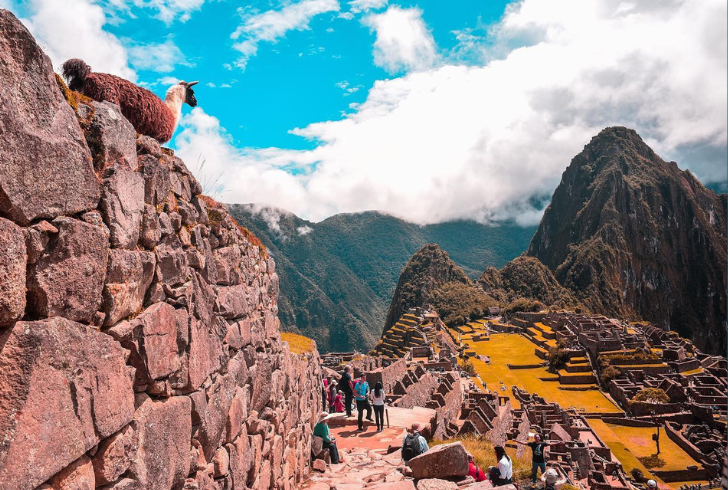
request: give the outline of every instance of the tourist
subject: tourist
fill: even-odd
[[[532,451],[532,478],[533,484],[537,484],[538,471],[540,468],[542,476],[546,471],[546,467],[544,449],[551,443],[542,441],[542,436],[538,433],[534,435],[534,442],[525,443],[520,441],[513,441],[521,445],[526,445],[530,447]]]
[[[341,391],[343,392],[345,400],[345,408],[347,417],[351,417],[352,404],[353,398],[353,392],[352,379],[351,374],[352,370],[351,366],[346,366],[340,380],[339,385]]]
[[[323,438],[323,449],[328,449],[332,464],[339,464],[339,457],[338,450],[336,445],[335,438],[331,437],[328,424],[328,420],[333,417],[329,413],[324,411],[319,416],[317,423],[314,428],[312,435]]]
[[[327,397],[328,385],[328,381],[326,377],[322,375],[322,383],[321,387],[322,401],[322,410],[323,408],[324,410],[327,405]]]
[[[382,383],[377,381],[371,394],[371,401],[373,406],[374,414],[378,432],[381,432],[384,428],[385,395]]]
[[[342,391],[338,391],[335,397],[334,402],[334,412],[338,413],[342,413],[345,409],[344,404],[344,396]]]
[[[332,379],[329,384],[327,396],[327,400],[329,407],[329,412],[335,412],[334,406],[335,404],[335,400],[337,392],[337,385]]]
[[[407,465],[412,458],[413,458],[428,451],[429,447],[425,438],[420,433],[422,426],[418,423],[414,423],[407,432],[403,440],[402,449],[402,458]]]
[[[363,416],[365,409],[367,413],[366,419],[372,422],[372,410],[368,400],[370,388],[363,373],[360,379],[354,386],[354,392],[356,397],[356,401],[358,416],[358,431],[364,431]]]
[[[498,462],[496,467],[492,467],[489,475],[493,486],[499,486],[513,483],[512,482],[512,477],[513,473],[512,468],[512,459],[506,454],[505,449],[501,446],[494,447],[496,458]]]
[[[487,478],[485,472],[475,463],[474,458],[472,454],[468,453],[468,475],[472,477],[477,482],[485,481]]]
[[[558,473],[555,468],[550,468],[543,473],[541,479],[544,483],[544,490],[559,490],[564,483],[566,483],[566,478],[560,478]]]
[[[657,488],[657,484],[655,480],[651,479],[650,478],[647,482],[647,489],[650,490],[654,490]]]

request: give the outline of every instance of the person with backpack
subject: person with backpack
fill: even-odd
[[[346,366],[340,380],[339,385],[339,389],[343,392],[345,400],[345,409],[347,417],[351,417],[352,413],[353,389],[351,373],[352,369],[351,366]]]
[[[468,475],[472,477],[477,482],[485,481],[487,478],[485,472],[475,463],[474,458],[472,454],[468,453]]]
[[[541,435],[537,433],[534,436],[534,442],[525,443],[515,440],[517,444],[529,446],[532,451],[532,480],[535,485],[537,482],[538,470],[541,469],[542,476],[546,471],[546,467],[544,451],[551,443],[543,441]]]
[[[385,396],[382,383],[377,381],[371,394],[371,399],[378,433],[382,431],[384,427]]]
[[[363,373],[360,379],[354,386],[358,416],[358,431],[364,431],[363,420],[363,414],[366,409],[367,415],[367,420],[371,422],[372,420],[372,411],[371,406],[369,403],[369,394],[370,388]]]
[[[425,438],[420,433],[421,429],[421,425],[415,422],[407,432],[403,441],[402,450],[402,458],[406,465],[408,465],[411,459],[424,453],[430,449]]]

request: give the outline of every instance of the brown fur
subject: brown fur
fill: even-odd
[[[89,70],[81,73],[83,76],[71,81],[83,95],[97,101],[108,101],[119,105],[122,113],[132,124],[138,133],[152,137],[162,143],[169,141],[172,137],[176,124],[175,115],[169,107],[158,97],[150,91],[117,76],[103,73],[94,73]],[[74,75],[68,72],[64,63],[64,74],[68,79]]]

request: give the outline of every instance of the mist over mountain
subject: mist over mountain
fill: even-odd
[[[230,213],[259,237],[275,257],[281,286],[279,316],[284,329],[298,331],[315,339],[322,351],[358,349],[363,350],[372,347],[381,334],[395,287],[403,268],[412,255],[427,243],[437,243],[471,279],[477,279],[488,266],[501,267],[527,249],[536,227],[522,227],[512,223],[486,225],[472,221],[457,221],[421,226],[378,212],[371,212],[335,215],[319,223],[312,223],[282,210],[254,205],[229,205]]]

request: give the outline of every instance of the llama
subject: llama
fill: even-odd
[[[138,133],[152,137],[162,143],[169,142],[181,117],[181,107],[184,102],[194,108],[197,104],[192,87],[197,81],[187,83],[182,81],[172,86],[167,90],[164,102],[152,92],[117,76],[104,73],[92,73],[90,66],[80,59],[70,59],[62,65],[63,75],[68,81],[68,87],[96,101],[107,101],[119,105],[122,113],[132,124]]]

